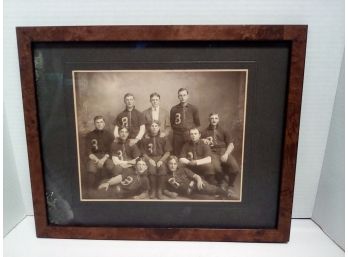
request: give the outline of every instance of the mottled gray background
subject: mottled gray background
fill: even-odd
[[[123,95],[128,92],[135,94],[136,107],[139,111],[143,111],[150,106],[149,95],[154,92],[158,92],[161,96],[161,107],[170,111],[171,107],[178,103],[177,90],[182,87],[189,89],[190,98],[189,102],[197,106],[199,110],[201,122],[201,129],[208,127],[208,115],[213,111],[220,113],[220,119],[223,127],[228,128],[233,137],[236,146],[235,155],[239,160],[241,156],[241,149],[244,113],[244,103],[246,75],[246,71],[176,71],[144,72],[138,71],[124,72],[86,72],[80,71],[75,73],[75,82],[77,114],[79,137],[83,135],[94,128],[93,121],[94,116],[99,115],[103,115],[106,119],[106,128],[112,132],[114,128],[112,124],[117,114],[121,112],[124,108]]]

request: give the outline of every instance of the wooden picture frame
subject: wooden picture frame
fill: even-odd
[[[92,26],[70,27],[17,27],[17,35],[22,91],[31,182],[37,237],[105,239],[140,240],[174,240],[207,241],[280,242],[285,242],[289,241],[297,149],[305,59],[307,29],[306,25],[215,25],[211,26]],[[131,226],[93,226],[81,224],[54,225],[49,223],[46,199],[44,158],[42,141],[40,129],[40,115],[38,107],[35,76],[34,45],[38,43],[71,43],[78,44],[84,42],[92,44],[99,42],[107,43],[118,42],[144,42],[144,41],[167,42],[234,42],[241,46],[255,45],[265,43],[286,43],[289,50],[287,73],[286,91],[284,119],[284,126],[282,130],[281,168],[279,170],[279,187],[277,204],[276,225],[271,228],[246,226],[228,227],[185,227],[141,226],[137,225]]]

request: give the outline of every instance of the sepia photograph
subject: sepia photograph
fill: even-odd
[[[247,97],[248,69],[210,69],[208,70],[73,70],[73,79],[75,116],[78,161],[78,171],[81,201],[221,201],[242,202],[245,121]]]

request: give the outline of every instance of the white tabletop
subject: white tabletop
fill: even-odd
[[[173,256],[177,257],[182,256],[199,256],[204,257],[223,256],[241,256],[246,257],[250,256],[281,257],[295,256],[316,257],[329,257],[344,256],[344,251],[337,246],[331,239],[327,237],[321,229],[311,219],[296,219],[292,220],[292,225],[290,242],[286,244],[260,243],[236,243],[214,242],[178,242],[138,241],[124,241],[61,239],[40,239],[36,238],[35,233],[34,220],[32,216],[27,216],[24,220],[13,229],[4,239],[4,257],[11,257],[24,256],[29,257],[33,256],[38,257],[62,257],[66,256],[73,257],[82,257],[133,256],[139,257],[150,256]]]

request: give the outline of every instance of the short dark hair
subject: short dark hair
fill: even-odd
[[[134,95],[131,93],[127,93],[124,95],[124,99],[125,101],[126,97],[131,96],[135,99]]]
[[[102,119],[105,123],[105,120],[103,116],[102,115],[99,115],[95,116],[93,120],[95,121],[93,122],[95,122],[100,119]]]
[[[148,123],[148,125],[146,127],[148,133],[150,134],[152,133],[151,131],[151,127],[153,123],[154,125],[154,123],[158,125],[159,127],[158,136],[161,132],[160,123],[158,120],[154,120],[150,123]]]
[[[152,125],[154,123],[158,125],[160,125],[160,121],[158,120],[154,120],[149,124]]]
[[[128,133],[130,132],[128,128],[129,127],[124,126],[120,126],[118,129],[118,133],[119,132],[123,129],[126,129]]]
[[[218,115],[218,116],[220,115],[216,112],[211,112],[209,115],[210,118],[212,115]]]
[[[169,161],[173,160],[177,161],[175,162],[179,164],[178,158],[174,155],[172,155],[168,157],[167,162],[168,164],[169,162]]]
[[[189,133],[193,130],[197,130],[201,135],[201,132],[199,128],[197,127],[193,127],[189,129]]]
[[[189,91],[185,88],[181,88],[178,90],[178,94],[183,91],[186,91],[188,95],[189,93]]]
[[[152,97],[157,96],[159,99],[160,97],[160,96],[157,92],[153,92],[155,93],[150,94],[150,99],[151,101]]]

